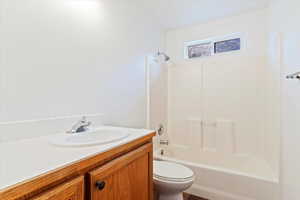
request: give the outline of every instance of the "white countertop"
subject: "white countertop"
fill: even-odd
[[[111,150],[111,149],[127,143],[152,133],[153,131],[141,129],[115,128],[129,131],[130,135],[126,138],[117,142],[89,147],[60,147],[50,144],[49,140],[55,135],[16,141],[14,142],[0,143],[0,154],[1,158],[0,163],[0,190],[18,183],[35,177],[48,172],[75,162],[88,157]]]

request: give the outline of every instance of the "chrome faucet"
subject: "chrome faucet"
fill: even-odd
[[[66,132],[72,134],[84,132],[88,130],[88,127],[92,124],[89,120],[88,122],[85,116],[83,117],[82,118],[82,119],[72,126],[71,130],[70,130]]]

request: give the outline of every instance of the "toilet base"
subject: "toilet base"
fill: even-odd
[[[183,200],[183,193],[178,193],[174,194],[159,194],[159,196],[158,200]]]

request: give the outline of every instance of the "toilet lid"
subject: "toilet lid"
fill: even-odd
[[[153,171],[154,177],[159,178],[166,180],[175,181],[184,181],[192,179],[194,175],[193,171],[186,167],[182,165],[170,162],[162,161],[153,161],[153,165],[154,165]]]

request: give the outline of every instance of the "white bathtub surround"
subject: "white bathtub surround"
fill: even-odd
[[[280,126],[279,98],[278,93],[280,88],[278,84],[281,71],[273,70],[270,66],[269,54],[277,55],[276,52],[270,52],[267,24],[268,10],[262,9],[205,23],[187,27],[169,30],[166,35],[166,52],[171,58],[174,65],[168,68],[164,76],[166,81],[159,84],[165,84],[167,94],[167,134],[171,144],[167,149],[167,157],[160,158],[185,164],[196,171],[196,181],[190,191],[196,195],[215,200],[223,199],[234,200],[276,200],[280,197],[279,172]],[[189,60],[183,59],[184,42],[224,36],[233,33],[243,33],[243,47],[241,51],[222,54],[204,58]],[[157,109],[154,104],[153,112]]]
[[[118,131],[129,133],[128,137],[122,140],[108,144],[99,145],[88,147],[79,147],[75,148],[69,147],[60,147],[50,144],[53,135],[10,142],[6,142],[0,145],[0,186],[0,190],[25,180],[30,179],[55,169],[63,167],[67,165],[85,158],[91,156],[107,151],[113,148],[140,138],[153,132],[153,131],[142,129],[135,129],[112,127],[106,127],[106,128]]]
[[[267,9],[259,10],[188,27],[168,31],[166,37],[166,49],[176,66],[168,68],[168,132],[169,138],[174,147],[172,151],[176,151],[175,158],[186,160],[202,165],[206,165],[215,168],[224,168],[233,173],[241,173],[256,179],[277,182],[279,178],[279,136],[280,113],[273,111],[279,109],[279,101],[276,93],[280,90],[277,86],[279,73],[271,69],[268,64],[268,48]],[[210,38],[226,36],[233,33],[242,33],[243,47],[240,51],[221,54],[210,57],[189,60],[185,60],[183,55],[184,43],[188,41],[203,40]],[[277,107],[274,110],[270,109],[270,105]]]
[[[191,169],[195,174],[196,179],[192,187],[187,191],[189,193],[209,199],[216,200],[277,200],[280,192],[280,184],[273,172],[269,167],[266,161],[257,159],[255,160],[248,157],[231,157],[221,156],[215,153],[205,153],[197,154],[197,156],[193,156],[193,152],[183,149],[178,146],[171,146],[167,148],[163,148],[165,154],[164,156],[160,155],[160,150],[155,151],[155,159],[169,161],[184,165]]]

